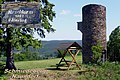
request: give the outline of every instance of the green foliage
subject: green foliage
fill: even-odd
[[[85,65],[86,69],[87,69],[86,72],[81,72],[80,78],[78,79],[83,80],[119,80],[120,76],[120,63],[117,64],[113,63],[107,62],[105,63],[100,66],[96,65]]]
[[[120,26],[119,26],[113,30],[109,37],[108,46],[107,44],[108,52],[108,57],[110,61],[120,61]]]
[[[5,64],[4,63],[0,61],[0,80],[4,80],[4,77],[1,75],[4,75],[4,69],[3,71],[4,67]]]
[[[0,54],[5,53],[7,47],[7,43],[8,41],[12,43],[12,47],[18,49],[19,50],[23,47],[27,48],[29,46],[34,46],[32,47],[37,48],[41,47],[41,41],[37,40],[38,39],[33,39],[33,29],[25,28],[10,28],[9,30],[11,34],[11,38],[7,38],[9,37],[5,34],[7,33],[6,29],[0,28]]]
[[[6,77],[2,77],[1,75],[0,80],[7,80],[7,78]]]
[[[98,44],[94,46],[92,46],[93,57],[92,55],[92,62],[95,63],[99,63],[101,59],[102,53],[102,47],[100,43],[96,43]]]
[[[0,51],[1,51],[0,53],[4,51],[5,51],[6,47],[6,42],[8,38],[10,43],[11,41],[12,43],[12,47],[14,47],[19,50],[20,50],[22,46],[23,47],[34,46],[32,47],[37,48],[41,47],[41,41],[38,40],[33,38],[34,32],[37,32],[40,37],[45,37],[45,29],[47,32],[56,31],[51,27],[53,26],[49,23],[54,20],[53,19],[55,16],[55,12],[51,9],[53,9],[54,5],[49,2],[48,1],[48,0],[39,0],[37,1],[40,2],[41,7],[40,5],[40,12],[41,24],[42,22],[41,26],[39,26],[36,28],[11,28],[14,26],[8,26],[6,27],[10,27],[10,31],[9,31],[11,34],[11,39],[6,37],[9,37],[5,34],[7,33],[6,30],[8,29],[4,28],[0,28]],[[36,1],[38,0],[27,0],[30,1]],[[1,0],[1,4],[2,2],[4,0]]]
[[[2,56],[1,54],[0,61],[5,62],[6,60],[6,58],[3,54]]]
[[[36,60],[40,60],[41,58],[39,53],[35,52],[34,53],[32,52],[26,51],[28,52],[23,52],[14,54],[14,60],[17,61],[23,61]]]
[[[14,27],[12,26],[6,26],[11,28],[9,29],[11,29],[11,31],[10,31],[12,38],[8,40],[11,42],[12,42],[12,46],[16,48],[17,49],[21,49],[22,46],[25,47],[31,46],[36,47],[37,47],[37,48],[41,46],[41,42],[36,39],[33,39],[33,36],[34,32],[37,32],[40,37],[45,37],[44,32],[45,34],[45,29],[47,32],[56,31],[51,27],[53,26],[49,23],[54,20],[53,19],[55,16],[55,12],[52,10],[53,8],[55,6],[46,0],[40,0],[40,5],[41,3],[40,10],[40,16],[42,25],[37,27],[38,28],[12,28],[10,27]],[[6,42],[6,37],[7,39],[6,30],[5,28],[0,28],[0,50],[5,50],[5,48],[3,48],[7,45],[5,44]],[[35,0],[28,0],[31,1],[37,1]]]
[[[56,31],[53,29],[51,24],[49,23],[52,22],[54,17],[55,17],[55,12],[52,10],[54,5],[49,2],[47,1],[49,0],[27,0],[30,1],[35,1],[40,2],[40,13],[41,25],[34,28],[30,28],[30,25],[28,29],[26,26],[23,26],[23,28],[14,28],[14,25],[3,25],[5,24],[1,25],[7,28],[0,28],[0,56],[3,53],[5,53],[7,57],[8,60],[5,61],[7,61],[6,68],[13,69],[13,68],[16,69],[15,66],[11,66],[14,65],[12,61],[13,61],[12,58],[12,50],[15,48],[19,50],[23,47],[27,48],[29,46],[34,46],[32,47],[37,48],[41,47],[41,41],[37,39],[36,38],[35,40],[33,36],[36,31],[40,37],[44,38],[45,36],[45,31],[49,32],[47,33],[52,32]],[[1,0],[0,3],[0,4],[5,1],[3,0]],[[24,55],[21,56],[23,60],[24,56]],[[1,19],[1,14],[0,16],[0,21]]]

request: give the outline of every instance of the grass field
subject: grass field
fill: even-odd
[[[60,61],[60,58],[51,59],[45,60],[31,61],[27,61],[15,62],[15,64],[18,69],[19,70],[13,71],[15,70],[11,71],[5,71],[5,75],[1,76],[0,75],[0,80],[120,80],[120,63],[115,63],[107,62],[103,64],[99,65],[89,64],[90,65],[85,65],[81,64],[81,60],[82,60],[81,56],[77,56],[77,58],[76,58],[78,63],[82,66],[80,71],[78,68],[76,68],[70,67],[73,68],[69,70],[63,69],[56,69],[55,65]],[[67,55],[66,60],[72,60],[72,58],[68,56]]]
[[[54,66],[59,63],[59,62],[61,58],[57,58],[53,59],[43,60],[31,61],[27,61],[15,62],[16,67],[19,69],[29,69],[42,68],[46,68]],[[78,63],[81,63],[82,57],[81,56],[77,56],[76,59]],[[66,60],[71,60],[72,62],[72,57],[70,56],[65,57]]]
[[[17,79],[22,80],[20,79],[24,80],[28,79],[26,80],[66,80],[70,79],[68,80],[73,80],[73,78],[76,80],[78,78],[79,72],[78,74],[79,69],[75,68],[74,67],[74,71],[73,69],[68,71],[67,68],[63,70],[64,69],[60,70],[57,70],[56,68],[56,64],[58,64],[61,59],[62,58],[57,58],[53,59],[43,60],[31,61],[27,61],[15,62],[15,64],[18,70],[14,72],[14,70],[12,73],[8,71],[8,72],[10,76],[8,78],[12,80],[19,80]],[[77,56],[76,59],[76,61],[80,64],[81,62],[81,58],[82,60],[81,56]],[[64,58],[67,60],[71,60],[72,62],[72,57],[68,56]],[[73,68],[72,66],[71,68]]]

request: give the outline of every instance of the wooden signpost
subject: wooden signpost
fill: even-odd
[[[35,24],[40,24],[40,12],[39,8],[40,10],[40,6],[39,2],[4,2],[6,3],[2,4],[2,25],[13,25],[13,26],[15,25],[16,27],[25,26],[29,25],[31,28],[31,25],[34,25],[35,27]]]

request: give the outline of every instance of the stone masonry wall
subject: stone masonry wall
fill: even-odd
[[[92,58],[91,60],[92,55],[92,51],[91,49],[93,45],[97,44],[97,42],[100,42],[103,48],[103,50],[105,49],[106,51],[106,8],[104,6],[95,4],[91,4],[84,6],[82,10],[83,18],[82,23],[80,22],[78,22],[78,28],[79,26],[78,30],[79,28],[83,34],[82,39],[82,45],[83,53],[82,51],[83,59],[83,63],[86,63],[91,62]]]

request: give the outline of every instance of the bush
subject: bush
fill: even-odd
[[[95,63],[99,63],[101,61],[102,51],[102,47],[100,43],[96,44],[98,45],[92,46],[93,57],[92,55],[92,62]]]
[[[87,69],[87,72],[84,73],[84,76],[83,73],[81,74],[79,80],[120,80],[120,63],[116,64],[114,63],[106,62],[100,66],[96,65],[85,65]]]
[[[14,54],[14,60],[17,61],[26,61],[33,60],[37,60],[41,59],[41,56],[40,58],[39,53],[35,52],[34,53],[30,52],[20,52],[22,53]]]

